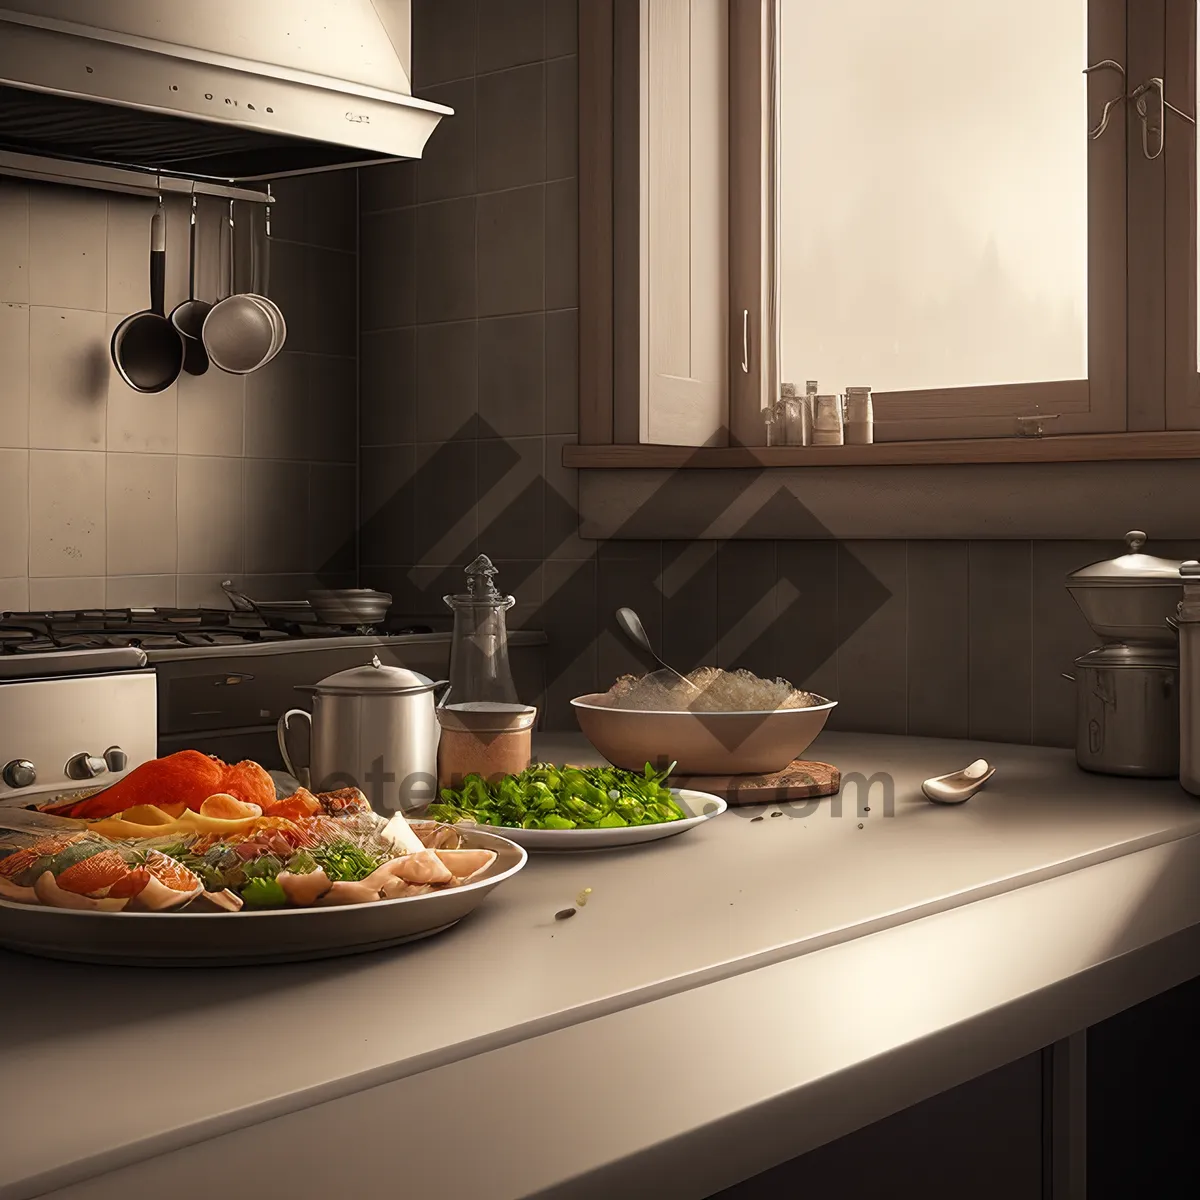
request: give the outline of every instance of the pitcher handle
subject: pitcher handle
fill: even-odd
[[[450,681],[446,680],[438,680],[433,683],[433,693],[435,700],[435,707],[440,708],[444,707],[451,691]],[[439,689],[444,689],[439,698],[438,693]]]
[[[308,711],[301,709],[289,709],[279,719],[277,723],[277,740],[281,756],[289,774],[298,780],[303,781],[289,754],[287,746],[287,736],[289,725],[289,719],[293,717],[302,718],[308,722],[311,736],[312,718]]]

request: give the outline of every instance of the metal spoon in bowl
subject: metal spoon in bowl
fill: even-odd
[[[632,642],[647,653],[660,667],[676,676],[694,690],[699,691],[698,686],[664,661],[654,650],[642,623],[635,611],[627,607],[621,607],[616,612],[616,619],[622,630]]]
[[[922,784],[922,789],[926,797],[934,803],[946,805],[957,805],[965,802],[981,789],[995,771],[995,767],[982,758],[976,760],[961,770],[925,780]]]

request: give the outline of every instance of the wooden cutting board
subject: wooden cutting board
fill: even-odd
[[[796,760],[782,771],[764,776],[673,776],[669,782],[674,786],[709,792],[722,797],[731,805],[748,805],[777,803],[835,794],[841,787],[840,769],[830,764],[816,761]]]

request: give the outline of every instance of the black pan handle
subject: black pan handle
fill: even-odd
[[[165,316],[164,302],[165,290],[165,221],[161,203],[153,215],[151,225],[150,274],[150,309],[159,316]]]

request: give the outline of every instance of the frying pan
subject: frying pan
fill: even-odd
[[[128,386],[141,393],[161,393],[177,379],[183,367],[185,352],[184,343],[178,331],[164,314],[165,248],[165,224],[163,207],[160,201],[151,220],[150,278],[150,307],[125,318],[114,330],[110,345],[111,360]]]
[[[234,374],[247,374],[262,367],[271,358],[277,335],[276,326],[271,316],[253,295],[235,293],[235,244],[234,202],[230,200],[228,221],[230,242],[228,259],[229,291],[205,316],[202,332],[204,347],[212,363],[222,370]]]
[[[221,585],[236,611],[257,613],[270,626],[319,623],[347,627],[367,627],[378,625],[387,617],[392,601],[390,594],[365,588],[323,589],[310,591],[308,601],[257,602],[233,587],[232,582],[226,579]]]
[[[284,601],[262,602],[255,601],[235,588],[230,580],[224,580],[220,585],[229,598],[233,608],[238,612],[256,613],[268,627],[275,628],[300,624],[314,624],[318,618],[308,601]]]
[[[209,359],[202,340],[202,331],[205,318],[213,306],[208,302],[196,298],[197,220],[197,198],[192,193],[189,238],[189,283],[188,298],[176,306],[170,315],[170,321],[183,339],[185,350],[183,369],[192,375],[201,376],[209,369]]]

